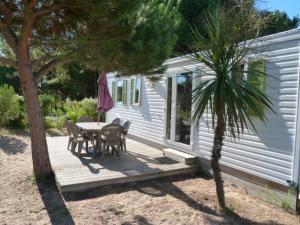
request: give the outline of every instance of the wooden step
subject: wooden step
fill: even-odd
[[[174,160],[181,163],[188,165],[194,165],[196,162],[196,156],[190,155],[192,154],[185,153],[181,151],[176,150],[171,148],[166,148],[168,149],[163,149],[164,155],[164,156]]]

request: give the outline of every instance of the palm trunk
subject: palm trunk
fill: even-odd
[[[223,183],[222,177],[219,164],[219,161],[221,157],[221,150],[222,150],[224,134],[225,126],[223,122],[222,116],[218,116],[217,123],[214,134],[214,140],[212,154],[211,165],[213,172],[215,182],[216,186],[216,190],[218,202],[221,211],[225,209],[225,199]]]
[[[20,50],[17,55],[18,66],[18,70],[20,77],[21,85],[24,97],[24,101],[26,106],[30,131],[31,141],[32,157],[34,173],[37,176],[47,176],[51,174],[51,169],[48,151],[42,116],[41,106],[38,97],[38,93],[36,84],[34,78],[30,61],[26,50]]]

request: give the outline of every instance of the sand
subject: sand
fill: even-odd
[[[281,224],[292,225],[300,224],[299,216],[294,215],[276,206],[271,205],[248,195],[241,189],[229,183],[225,183],[227,205],[233,210],[231,214],[223,215],[216,210],[216,198],[214,181],[201,175],[193,176],[183,176],[152,180],[148,181],[103,187],[80,193],[71,193],[61,196],[57,189],[53,180],[36,182],[32,175],[32,167],[30,145],[28,133],[20,131],[10,131],[2,129],[0,135],[0,224],[24,225],[31,224],[52,224],[59,225],[68,224],[96,225],[107,224],[111,225],[116,224],[120,225],[131,224],[147,225],[152,224],[170,224],[174,225],[189,224],[234,224],[277,225]]]

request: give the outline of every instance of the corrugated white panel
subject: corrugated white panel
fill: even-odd
[[[267,78],[266,83],[266,94],[272,99],[276,113],[267,112],[268,118],[268,122],[264,124],[254,119],[257,132],[250,130],[241,136],[239,141],[226,138],[222,154],[221,164],[228,166],[287,186],[286,180],[291,180],[293,164],[293,155],[295,135],[297,108],[299,69],[299,40],[293,40],[282,43],[266,46],[267,61],[266,72],[274,78]],[[213,130],[207,128],[207,119],[210,125],[209,116],[199,124],[198,149],[197,149],[199,156],[210,159],[213,140]]]
[[[128,105],[123,105],[118,103],[114,108],[107,113],[106,118],[108,122],[112,121],[114,118],[119,117],[124,121],[129,119],[132,123],[128,133],[140,137],[162,144],[164,135],[164,119],[165,91],[165,81],[160,81],[153,86],[152,88],[147,79],[143,78],[142,80],[141,101],[140,106],[131,106],[129,103],[129,98],[130,82],[128,82]],[[109,75],[108,80],[110,91],[112,82],[115,78]]]
[[[251,129],[247,131],[237,140],[226,138],[221,161],[222,164],[269,180],[286,185],[286,180],[291,179],[293,164],[293,155],[296,124],[299,75],[299,59],[300,51],[299,47],[300,37],[300,31],[295,31],[277,35],[270,36],[266,40],[269,44],[262,46],[265,50],[264,57],[267,61],[267,72],[274,78],[267,78],[266,83],[266,92],[272,99],[276,113],[267,112],[268,122],[264,124],[254,119],[254,121],[257,133]],[[131,106],[117,105],[114,109],[107,113],[107,120],[110,121],[116,117],[132,121],[132,126],[129,131],[134,135],[159,143],[163,143],[164,137],[164,112],[166,93],[165,82],[161,81],[152,88],[147,79],[143,79],[142,86],[142,99],[141,106]],[[203,158],[210,159],[213,137],[213,131],[207,127],[211,120],[210,115],[206,115],[199,124],[197,140],[194,146],[193,152]],[[202,65],[196,62],[190,62],[182,57],[168,60],[165,64],[169,66],[165,74],[173,74],[185,67],[197,68],[210,74],[210,71]],[[113,78],[110,75],[109,80],[110,87]],[[207,79],[202,76],[202,80]]]

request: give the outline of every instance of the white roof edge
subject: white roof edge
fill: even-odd
[[[296,39],[300,39],[300,29],[298,28],[296,29],[294,29],[286,31],[273,34],[264,36],[257,38],[256,42],[257,41],[262,41],[261,45],[266,45],[280,42],[285,41],[293,40]],[[191,60],[191,54],[187,54],[182,56],[171,58],[167,60],[162,64],[164,65],[168,65],[177,63],[184,62]]]

